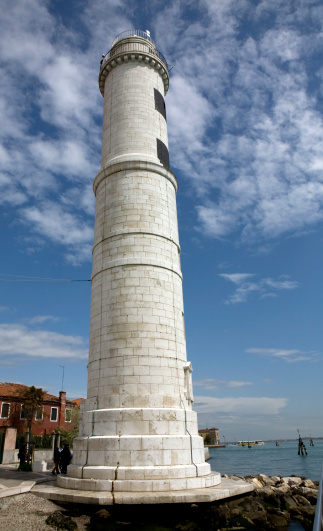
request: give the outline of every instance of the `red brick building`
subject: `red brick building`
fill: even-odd
[[[43,403],[43,409],[42,414],[36,415],[32,427],[32,431],[33,435],[43,435],[52,433],[54,429],[60,427],[65,430],[71,430],[73,425],[72,412],[74,408],[79,407],[78,401],[66,400],[66,392],[61,391],[58,397],[45,392]],[[0,432],[4,432],[6,428],[16,428],[18,434],[24,434],[27,430],[27,422],[24,416],[23,405],[21,399],[22,393],[30,388],[22,384],[8,383],[0,383]]]

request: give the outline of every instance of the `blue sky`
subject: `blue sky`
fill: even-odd
[[[92,183],[100,165],[102,111],[103,102],[97,82],[101,54],[108,51],[115,36],[128,29],[147,29],[172,67],[169,92],[166,98],[171,166],[179,181],[178,206],[188,359],[193,365],[195,405],[201,427],[217,426],[225,440],[296,437],[298,427],[302,435],[323,436],[322,391],[322,234],[323,206],[323,95],[322,84],[323,6],[320,1],[266,0],[68,0],[2,0],[0,27],[0,110],[1,116],[0,143],[1,260],[0,265],[0,380],[40,386],[52,393],[60,392],[64,365],[65,371],[64,387],[70,399],[86,395],[91,263],[94,214]],[[36,278],[67,280],[39,282]]]

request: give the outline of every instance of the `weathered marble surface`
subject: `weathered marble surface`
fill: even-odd
[[[140,36],[128,35],[115,43],[101,68],[99,82],[104,100],[101,167],[93,185],[96,201],[91,294],[91,309],[87,398],[81,404],[80,431],[73,444],[73,463],[68,467],[67,476],[57,477],[57,486],[67,491],[84,491],[85,499],[123,500],[129,492],[135,492],[134,499],[152,497],[174,491],[176,499],[181,491],[208,489],[220,483],[220,475],[211,473],[211,466],[205,462],[203,439],[198,435],[197,414],[193,411],[192,366],[187,360],[179,241],[176,204],[177,179],[169,167],[167,125],[164,98],[167,91],[169,78],[166,65],[160,60],[152,42]]]
[[[214,487],[204,488],[193,488],[189,490],[173,490],[158,492],[112,492],[80,491],[67,488],[63,489],[54,485],[38,485],[33,488],[33,493],[45,498],[55,501],[81,503],[103,505],[114,505],[124,504],[128,505],[137,504],[155,504],[184,503],[201,503],[210,502],[243,494],[254,490],[254,485],[240,479],[236,480],[222,478],[221,484]],[[219,479],[217,473],[211,473]]]

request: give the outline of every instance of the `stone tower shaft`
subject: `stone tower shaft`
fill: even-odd
[[[104,79],[104,108],[101,169],[94,182],[96,201],[95,227],[93,253],[92,292],[88,398],[96,399],[99,407],[181,407],[180,400],[185,400],[184,391],[183,364],[186,360],[181,272],[180,267],[176,204],[177,180],[168,167],[168,147],[166,115],[163,95],[165,90],[163,75],[168,79],[167,67],[161,65],[152,43],[138,36],[131,36],[117,41],[101,69],[100,80]],[[142,52],[136,56],[128,52],[137,47]],[[164,145],[163,151],[158,153],[158,145]]]
[[[183,300],[176,204],[177,181],[169,166],[166,112],[164,99],[170,83],[167,64],[146,32],[131,31],[117,37],[101,65],[99,84],[104,99],[101,168],[94,181],[96,201],[92,281],[90,337],[87,398],[84,402],[79,437],[75,439],[73,463],[68,469],[68,477],[58,479],[58,484],[63,487],[104,491],[154,491],[177,490],[211,486],[220,482],[219,475],[211,474],[209,465],[205,463],[203,441],[198,434],[196,413],[192,409],[191,364],[187,362],[185,338]]]

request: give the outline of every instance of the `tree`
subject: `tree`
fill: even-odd
[[[60,427],[55,428],[52,433],[59,434],[60,436],[60,444],[64,444],[68,443],[72,448],[73,446],[73,442],[74,438],[78,436],[79,432],[80,407],[77,407],[73,409],[72,408],[71,413],[72,429],[69,430],[65,430]]]
[[[204,440],[204,445],[208,445],[212,444],[212,440],[211,439],[210,434],[207,433]]]
[[[42,415],[43,411],[43,404],[44,396],[46,392],[41,388],[37,388],[34,386],[29,387],[31,388],[26,389],[23,393],[21,397],[21,401],[23,405],[23,411],[27,424],[28,433],[27,438],[27,448],[30,448],[31,435],[32,425],[34,420],[36,420],[37,415]],[[30,452],[28,452],[28,462],[30,458]]]
[[[80,413],[80,407],[77,407],[71,410],[71,416],[72,424],[73,426],[71,432],[70,430],[71,438],[72,439],[70,444],[73,445],[73,439],[77,437],[78,437],[79,433]]]

